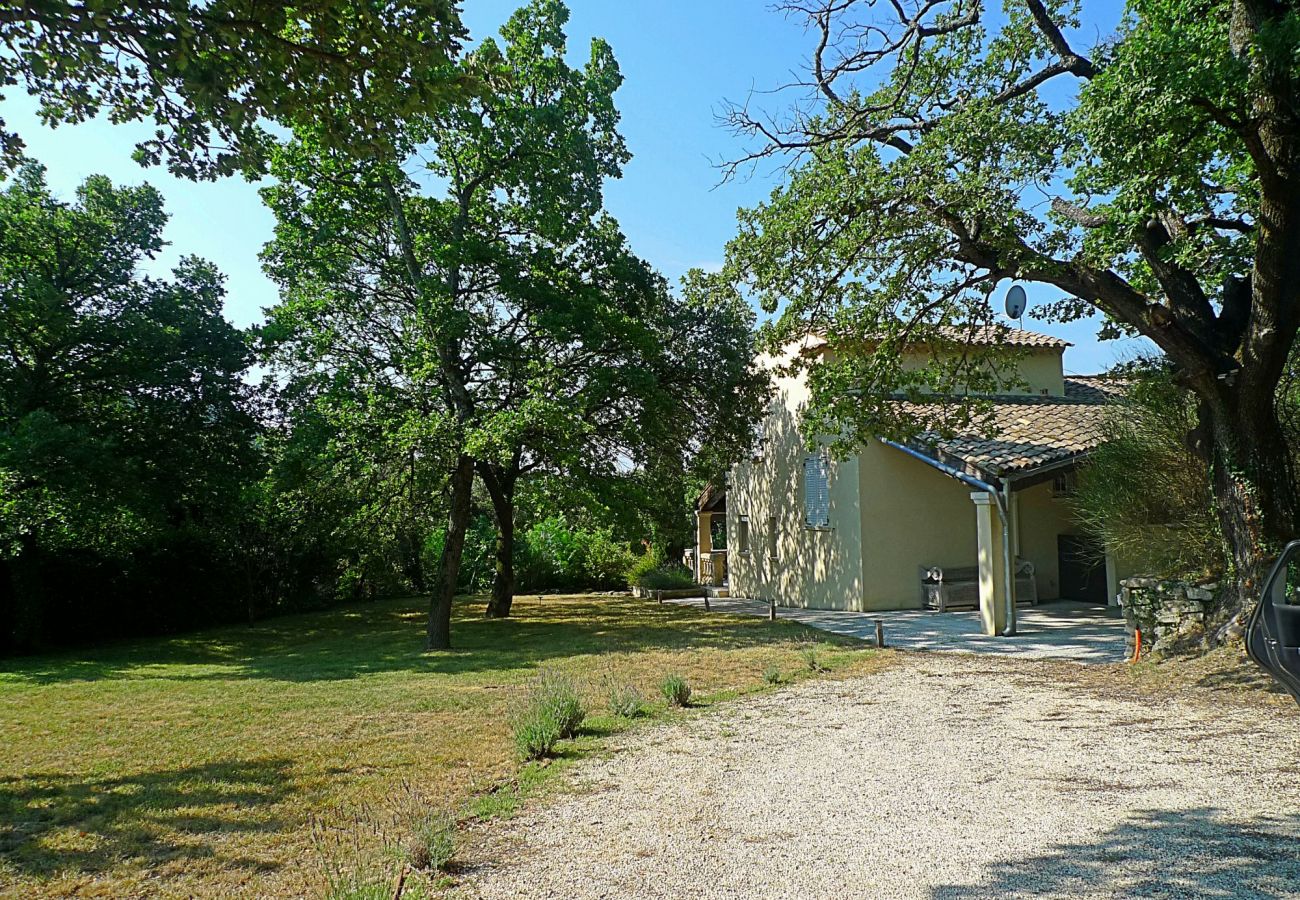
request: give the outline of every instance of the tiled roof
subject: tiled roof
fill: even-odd
[[[937,330],[940,336],[956,343],[980,345],[992,345],[996,344],[1027,347],[1064,349],[1071,346],[1070,342],[1052,336],[997,324],[968,327],[960,326],[944,326]]]
[[[1043,466],[1063,461],[1093,449],[1103,441],[1106,407],[1122,394],[1123,384],[1096,377],[1072,377],[1065,379],[1065,397],[1005,396],[993,398],[992,409],[980,434],[961,434],[946,436],[933,432],[920,435],[913,444],[936,452],[945,461],[995,477],[1020,475]]]
[[[958,326],[937,326],[927,334],[918,332],[914,343],[920,345],[937,341],[960,345],[970,345],[985,346],[996,345],[1039,348],[1063,349],[1071,346],[1070,342],[1045,334],[1014,328],[998,323],[986,325]],[[808,352],[828,346],[828,342],[822,334],[810,333],[799,342],[799,351]]]

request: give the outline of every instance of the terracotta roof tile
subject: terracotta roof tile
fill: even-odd
[[[1065,397],[1018,396],[995,397],[987,425],[990,434],[960,434],[951,436],[929,433],[918,436],[914,443],[937,451],[942,455],[995,477],[1019,474],[1067,459],[1095,448],[1103,441],[1106,407],[1122,395],[1123,383],[1092,377],[1066,378]]]
[[[953,342],[980,345],[1000,344],[1014,346],[1063,349],[1071,346],[1070,342],[1048,335],[1010,327],[1000,324],[970,327],[958,326],[946,326],[939,329],[939,334]]]
[[[955,345],[999,345],[1038,348],[1063,349],[1073,345],[1069,342],[1053,336],[1010,327],[999,323],[985,325],[961,326],[935,326],[929,340],[948,341]],[[810,333],[796,343],[795,352],[808,353],[830,346],[825,336],[817,333]],[[915,343],[923,345],[928,342],[926,337],[918,335]]]

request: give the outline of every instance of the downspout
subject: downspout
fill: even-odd
[[[979,479],[929,456],[904,444],[879,437],[881,443],[896,449],[966,484],[988,493],[994,499],[1002,526],[1002,535],[1004,576],[1004,601],[1006,609],[1006,625],[1002,632],[1003,636],[1014,636],[1016,632],[1016,615],[1014,595],[1014,572],[1012,568],[1009,509],[1011,490],[1009,481],[1004,481],[1001,489],[988,482]]]
[[[1011,542],[1010,526],[1011,484],[1009,479],[1004,478],[1002,482],[1002,492],[995,495],[998,499],[1003,528],[1003,537],[1002,541],[1004,572],[1004,589],[1006,609],[1006,624],[1002,633],[1006,637],[1014,636],[1017,632],[1016,606],[1014,593],[1015,583],[1015,575]]]

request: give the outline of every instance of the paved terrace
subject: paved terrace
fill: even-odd
[[[1126,659],[1124,622],[1119,610],[1066,601],[1058,601],[1018,609],[1018,634],[1013,637],[989,637],[982,633],[977,611],[937,612],[922,610],[887,611],[868,613],[802,609],[777,606],[777,617],[794,620],[828,632],[874,641],[876,619],[883,621],[885,642],[888,647],[946,652],[980,652],[1031,659],[1055,659],[1091,663],[1115,663]],[[715,611],[758,616],[769,615],[767,603],[741,598],[711,598],[710,607]],[[688,598],[663,601],[702,607],[704,598]]]

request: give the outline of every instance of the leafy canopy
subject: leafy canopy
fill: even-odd
[[[1071,320],[1099,309],[1107,317],[1103,335],[1137,331],[1150,337],[1185,370],[1215,374],[1232,369],[1243,338],[1242,290],[1256,259],[1259,164],[1243,124],[1265,78],[1251,59],[1286,59],[1298,30],[1294,13],[1260,34],[1247,53],[1230,36],[1231,3],[1131,1],[1117,32],[1084,56],[1068,36],[1089,31],[1079,4],[1068,0],[1009,0],[997,11],[976,0],[924,0],[894,5],[837,1],[787,4],[787,10],[806,18],[816,40],[805,97],[780,118],[763,117],[742,106],[730,109],[731,124],[761,143],[730,171],[777,154],[792,154],[788,180],[767,202],[741,213],[739,234],[729,249],[727,275],[777,316],[764,337],[771,349],[814,330],[847,352],[815,374],[808,428],[832,434],[907,434],[936,423],[902,414],[892,395],[980,393],[1015,381],[1004,349],[963,345],[960,329],[993,322],[992,293],[1007,278],[1033,280],[1061,289],[1062,299],[1036,311],[1044,319]],[[942,426],[968,425],[979,403],[968,398],[960,411],[946,410]],[[908,348],[939,348],[918,361]]]
[[[15,555],[24,547],[82,549],[110,555],[130,551],[146,536],[191,521],[208,521],[236,500],[248,466],[256,463],[249,389],[242,378],[251,358],[246,336],[221,318],[222,278],[210,264],[185,257],[167,280],[139,274],[139,264],[159,251],[166,219],[160,195],[148,186],[116,188],[103,176],[90,177],[78,190],[75,204],[51,196],[39,166],[28,162],[0,193],[0,478],[6,484],[0,514],[0,554]]]
[[[0,86],[21,86],[39,99],[41,116],[47,124],[79,123],[105,111],[113,122],[148,121],[156,127],[154,136],[138,144],[135,157],[144,164],[166,163],[174,175],[209,179],[238,171],[261,172],[274,139],[270,123],[292,129],[330,124],[320,135],[335,146],[369,149],[383,144],[393,123],[427,111],[474,88],[468,75],[452,66],[465,35],[453,0],[310,0],[290,5],[237,0],[140,2],[136,0],[37,0],[33,2],[0,2]],[[0,127],[0,163],[15,165],[23,148],[21,137]]]

